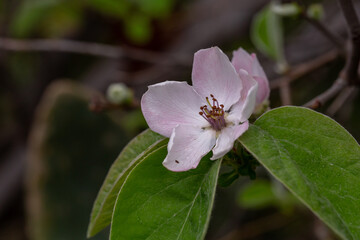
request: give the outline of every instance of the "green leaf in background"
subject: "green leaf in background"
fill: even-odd
[[[249,184],[244,186],[244,187],[239,194],[238,199],[239,205],[245,208],[260,208],[270,206],[274,204],[277,200],[277,198],[274,192],[273,191],[272,186],[270,181],[260,180],[254,180],[249,183]]]
[[[23,0],[12,22],[12,34],[17,37],[27,37],[36,30],[46,37],[62,37],[75,31],[79,28],[82,22],[82,12],[81,5],[76,1],[45,0],[39,0],[35,1],[29,0]]]
[[[126,178],[131,170],[151,152],[166,145],[166,140],[161,136],[155,133],[150,130],[146,130],[135,138],[124,148],[111,167],[94,203],[87,234],[89,238],[94,235],[110,224],[114,206],[116,198]]]
[[[26,174],[26,200],[28,239],[33,240],[74,240],[85,239],[89,215],[93,201],[110,166],[119,151],[129,140],[122,126],[114,122],[105,114],[96,114],[90,111],[88,105],[91,98],[98,93],[90,90],[79,84],[68,81],[56,81],[48,87],[37,109],[29,139]],[[106,239],[108,233],[104,232],[93,239]]]
[[[89,0],[85,2],[90,6],[102,13],[108,16],[110,16],[122,19],[126,16],[129,11],[130,11],[131,5],[130,1],[126,1],[120,0],[122,1],[116,0]]]
[[[11,26],[12,34],[18,37],[25,37],[29,35],[34,29],[36,29],[39,23],[43,18],[46,14],[48,10],[59,4],[59,0],[40,0],[36,1],[28,0],[23,0],[20,7],[19,6],[18,11],[12,21],[12,28]]]
[[[360,147],[354,138],[341,126],[330,118],[309,109],[298,107],[283,107],[269,111],[260,117],[239,140],[266,168],[317,215],[336,232],[345,239],[360,239],[360,220],[359,216],[360,202]]]
[[[173,6],[175,2],[174,0],[150,0],[152,1],[146,0],[136,0],[141,11],[154,18],[163,18],[167,16],[172,12]]]
[[[209,221],[210,215],[212,209],[218,174],[221,163],[221,160],[213,161],[209,161],[210,154],[202,159],[197,168],[186,172],[171,172],[162,166],[162,162],[167,153],[166,145],[150,154],[140,163],[136,166],[130,174],[121,190],[117,199],[112,221],[110,237],[111,240],[131,239],[136,240],[144,239],[151,240],[185,239],[187,240],[204,238]]]
[[[152,35],[152,31],[151,20],[148,16],[140,14],[131,14],[133,15],[127,17],[125,20],[125,33],[129,39],[130,39],[135,43],[140,44],[144,44],[148,42],[151,39]]]
[[[256,48],[264,54],[273,59],[276,60],[280,69],[286,67],[286,61],[284,56],[283,47],[283,29],[280,16],[272,11],[272,3],[262,9],[254,18],[252,22],[251,29],[251,38]]]
[[[44,36],[52,38],[59,38],[64,37],[73,33],[77,31],[81,26],[83,18],[82,8],[76,2],[72,3],[67,1],[66,3],[60,4],[54,7],[47,10],[43,16],[44,20],[39,23],[37,27],[42,34]]]
[[[247,184],[239,191],[237,199],[238,204],[243,208],[252,209],[259,209],[269,207],[276,207],[283,213],[291,213],[296,205],[299,205],[299,201],[287,190],[283,186],[283,185],[276,180],[272,181],[261,179],[257,179],[253,181],[251,181]]]

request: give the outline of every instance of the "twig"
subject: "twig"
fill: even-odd
[[[301,14],[302,17],[316,28],[339,49],[340,52],[344,52],[344,45],[342,39],[341,39],[336,35],[334,34],[321,22],[308,16],[309,15],[305,12],[307,11],[302,11]]]
[[[271,89],[275,89],[280,87],[282,84],[286,83],[290,83],[295,80],[307,74],[336,59],[339,55],[339,51],[335,49],[328,52],[314,59],[304,63],[299,64],[291,68],[289,72],[285,75],[279,78],[272,81],[270,81],[270,85]]]
[[[346,20],[351,40],[351,46],[348,52],[346,64],[340,75],[340,77],[344,79],[349,85],[360,85],[360,79],[358,75],[358,70],[360,59],[360,23],[356,13],[355,7],[352,0],[338,0],[344,16]]]
[[[314,109],[320,107],[327,101],[334,97],[347,86],[355,85],[360,86],[360,80],[358,71],[359,67],[360,57],[360,23],[356,13],[354,5],[352,0],[338,0],[342,11],[347,23],[351,39],[351,45],[350,49],[347,53],[347,58],[345,66],[341,72],[340,71],[339,77],[331,87],[327,90],[309,102],[303,106],[309,107]],[[339,96],[330,109],[330,113],[334,113],[339,109],[338,105],[342,105],[346,99],[345,96],[349,94],[347,93],[342,96]]]
[[[341,108],[349,97],[355,92],[356,88],[357,87],[351,86],[347,86],[349,87],[344,88],[337,97],[332,103],[327,110],[327,115],[332,116],[334,116]]]
[[[43,51],[47,52],[51,51],[75,53],[116,59],[120,59],[125,57],[141,61],[164,65],[172,65],[177,64],[189,66],[191,63],[191,58],[186,56],[172,55],[168,55],[134,48],[124,47],[120,47],[111,45],[96,43],[90,43],[70,40],[52,39],[23,40],[7,38],[0,38],[0,49],[8,51]]]
[[[314,109],[318,108],[324,105],[324,103],[336,96],[342,89],[344,89],[347,84],[342,78],[338,78],[331,87],[324,92],[313,99],[304,105],[306,107],[308,107]]]
[[[291,97],[291,93],[290,84],[288,82],[284,82],[280,87],[279,90],[280,88],[280,96],[282,104],[283,105],[291,105],[292,103]]]

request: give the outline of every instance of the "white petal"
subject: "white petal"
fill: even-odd
[[[225,110],[229,109],[232,105],[238,101],[240,97],[240,92],[242,88],[242,84],[236,71],[226,55],[217,47],[210,48],[201,50],[195,53],[192,74],[192,79],[194,88],[202,97],[208,97],[211,93],[219,102],[219,104],[223,104]]]
[[[144,116],[150,128],[155,132],[167,137],[170,137],[173,129],[178,125],[207,126],[208,126],[208,122],[204,118],[199,115],[200,107],[205,104],[202,98],[195,91],[192,87],[185,82],[168,81],[150,86],[147,92],[143,96],[141,100],[141,108]]]
[[[235,125],[227,127],[222,130],[216,141],[216,145],[213,149],[213,155],[210,160],[215,160],[220,158],[222,157],[233,148],[234,142],[237,138],[238,138],[248,129],[249,125],[248,121],[245,121],[245,122],[239,125]]]
[[[251,115],[255,109],[258,84],[245,70],[240,70],[239,75],[244,84],[244,88],[241,93],[241,97],[239,101],[231,107],[229,114],[226,119],[231,122],[237,123],[246,121]]]
[[[204,129],[196,127],[190,126],[178,125],[174,130],[170,138],[168,146],[168,153],[163,163],[164,166],[168,169],[175,172],[186,171],[191,169],[196,168],[201,159],[212,149],[215,144],[216,138],[216,132],[210,128]]]

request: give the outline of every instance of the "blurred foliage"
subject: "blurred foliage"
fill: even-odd
[[[111,164],[123,146],[127,143],[129,139],[124,128],[113,121],[105,114],[96,114],[89,111],[88,104],[90,93],[81,88],[69,83],[56,83],[51,89],[43,100],[39,113],[39,117],[33,130],[34,135],[31,141],[30,158],[28,173],[30,182],[28,186],[29,208],[28,225],[32,232],[31,239],[41,240],[50,239],[85,239],[88,220],[93,201],[104,177]],[[106,233],[95,239],[105,239]],[[69,89],[63,90],[64,86]]]
[[[300,204],[300,202],[288,191],[278,182],[265,180],[266,179],[257,179],[257,180],[249,182],[242,187],[238,194],[238,203],[242,208],[251,209],[260,209],[268,207],[275,207],[283,212],[287,213],[292,211],[296,204]]]
[[[287,68],[287,64],[284,53],[283,38],[283,29],[281,17],[273,11],[274,5],[276,3],[270,3],[263,8],[253,19],[251,27],[251,37],[254,44],[257,49],[264,54],[270,58],[276,60],[277,66],[279,72],[284,72]]]
[[[84,20],[85,10],[92,10],[106,17],[113,18],[120,21],[123,26],[123,32],[129,40],[137,44],[144,44],[151,40],[154,30],[154,21],[164,19],[169,17],[174,8],[176,0],[154,0],[150,1],[146,0],[90,0],[86,1],[78,0],[23,0],[18,8],[15,15],[12,20],[12,35],[15,37],[28,37],[36,34],[42,37],[64,37],[75,32],[81,28]]]

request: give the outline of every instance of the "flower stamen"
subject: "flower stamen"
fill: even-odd
[[[215,98],[213,94],[209,94],[212,99],[212,105],[210,102],[209,97],[206,97],[206,102],[209,104],[200,107],[201,112],[198,113],[204,118],[204,119],[208,121],[214,130],[219,131],[225,127],[226,127],[226,123],[224,115],[225,115],[224,106],[223,104],[219,104],[218,100]]]

